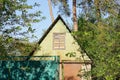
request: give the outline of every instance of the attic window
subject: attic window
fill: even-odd
[[[54,33],[53,36],[53,49],[59,49],[57,50],[61,49],[65,49],[65,33]]]

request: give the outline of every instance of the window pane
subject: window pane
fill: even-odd
[[[65,39],[64,41],[64,38],[60,38],[60,43],[64,43]]]
[[[54,43],[59,43],[59,39],[54,39]]]
[[[53,48],[56,49],[64,49],[65,47],[65,34],[63,33],[54,33],[53,36]]]
[[[64,42],[63,44],[60,44],[60,48],[65,48]]]
[[[59,39],[59,36],[57,35],[54,36],[55,39]]]
[[[55,43],[54,46],[54,48],[59,48],[59,43]]]

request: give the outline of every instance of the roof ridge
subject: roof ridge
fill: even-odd
[[[47,35],[52,29],[54,26],[58,21],[58,20],[62,20],[62,21],[66,27],[69,31],[70,33],[71,31],[65,22],[59,14],[58,16],[49,27],[43,35],[38,42],[39,45],[44,39]]]

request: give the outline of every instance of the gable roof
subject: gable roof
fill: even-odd
[[[60,19],[71,34],[71,31],[64,21],[60,15],[58,15],[58,16],[50,26],[41,38],[38,42],[39,45],[44,39],[47,35],[52,29],[54,26],[58,21],[58,19],[59,21]]]
[[[56,23],[57,23],[60,19],[71,34],[71,30],[69,28],[60,15],[58,15],[58,16],[50,26],[40,39],[37,44],[35,48],[36,49],[32,49],[34,50],[30,53],[28,59],[27,57],[27,61],[30,57],[31,56],[33,55],[37,48],[37,45],[40,44],[41,44],[41,43],[45,38],[52,29]]]

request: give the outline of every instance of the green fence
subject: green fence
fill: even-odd
[[[0,60],[0,80],[59,80],[59,57],[53,56],[39,56],[35,57],[31,57],[34,58],[38,59],[38,58],[40,59],[36,61],[32,60],[24,60],[20,58],[23,58],[25,59],[27,57],[8,57],[7,60]]]

